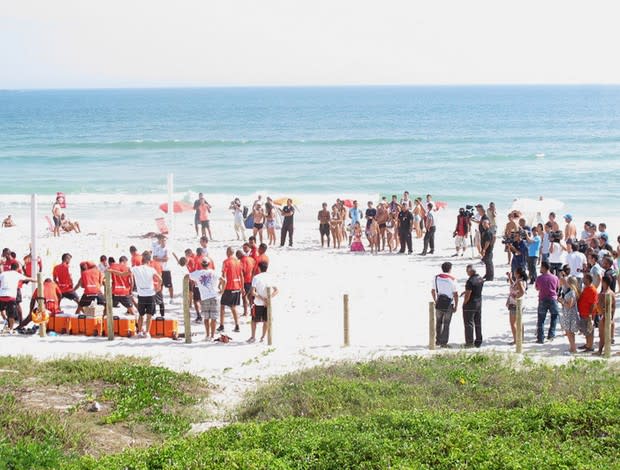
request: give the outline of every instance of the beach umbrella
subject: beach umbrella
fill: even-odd
[[[343,199],[342,201],[344,206],[348,208],[352,208],[353,206],[353,201],[350,199]]]
[[[173,213],[179,213],[193,210],[193,204],[183,201],[173,201]],[[164,212],[168,214],[168,203],[164,203],[159,205],[159,209]]]
[[[283,197],[273,200],[273,204],[281,206],[286,205],[289,198],[287,197]],[[297,199],[291,197],[293,205],[297,205],[300,204],[301,201]]]

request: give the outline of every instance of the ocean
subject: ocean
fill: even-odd
[[[48,200],[58,191],[66,193],[69,204],[148,204],[165,200],[166,174],[174,173],[176,196],[192,199],[199,190],[216,198],[247,197],[259,193],[280,196],[293,195],[313,205],[335,196],[399,194],[408,189],[413,196],[429,194],[454,206],[494,200],[500,206],[509,206],[514,197],[544,197],[564,200],[566,209],[620,215],[615,199],[620,192],[620,86],[432,86],[407,87],[226,88],[0,91],[0,158],[4,176],[0,185],[0,202],[3,213],[28,201],[28,194],[36,192]]]

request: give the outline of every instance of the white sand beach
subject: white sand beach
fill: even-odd
[[[453,207],[439,213],[436,254],[426,257],[381,253],[377,255],[351,253],[347,250],[321,249],[315,220],[319,205],[301,205],[296,218],[294,248],[269,248],[270,270],[281,293],[273,301],[273,347],[264,343],[246,344],[250,327],[248,317],[243,317],[240,333],[232,333],[232,321],[228,313],[226,328],[233,341],[228,344],[205,342],[203,325],[192,323],[192,344],[188,345],[183,340],[120,338],[108,342],[107,338],[62,335],[45,337],[20,335],[0,337],[0,355],[21,354],[43,359],[75,354],[102,355],[135,355],[152,357],[154,363],[200,375],[215,385],[214,406],[223,411],[239,401],[246,390],[253,389],[260,381],[291,371],[342,359],[361,360],[383,356],[407,354],[428,354],[428,306],[432,279],[442,262],[448,260],[454,263],[453,273],[464,290],[466,264],[473,262],[481,275],[485,273],[479,259],[451,258],[454,248],[451,235],[456,213]],[[130,217],[115,206],[77,207],[72,213],[81,223],[83,234],[64,234],[56,240],[43,227],[40,231],[39,250],[44,266],[43,273],[48,276],[63,252],[71,252],[74,281],[78,279],[78,263],[83,260],[97,260],[102,253],[117,258],[135,244],[140,251],[151,248],[151,241],[134,237],[154,229],[153,216],[159,215],[151,208]],[[505,302],[508,293],[506,257],[499,239],[495,248],[496,280],[484,285],[482,319],[484,342],[480,350],[507,353],[513,352]],[[540,345],[534,343],[537,299],[535,290],[531,287],[526,296],[524,316],[525,332],[524,354],[536,360],[563,363],[573,359],[565,354],[569,345],[558,328],[558,336],[554,342]],[[215,240],[209,244],[209,253],[220,271],[227,246],[240,247],[234,236],[231,215],[223,201],[216,201],[211,223]],[[19,226],[1,231],[1,245],[10,247],[23,258],[30,239],[28,209],[25,205],[22,211],[13,215]],[[177,214],[170,248],[180,256],[185,248],[198,246],[193,227],[193,212]],[[175,305],[166,305],[166,316],[178,319],[182,331],[181,270],[174,269]],[[461,311],[453,316],[450,338],[451,351],[458,350],[465,343]],[[350,347],[343,347],[343,296],[350,295]],[[610,234],[618,234],[618,221],[607,220]],[[62,300],[64,311],[72,312],[75,308],[71,301]],[[24,288],[24,306],[28,305],[31,288]],[[422,241],[414,239],[414,253],[421,251]],[[574,214],[579,226],[585,219],[582,214]]]

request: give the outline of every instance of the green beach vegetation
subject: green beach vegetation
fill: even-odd
[[[197,435],[187,434],[193,417],[204,417],[196,407],[208,392],[207,383],[188,374],[179,374],[128,359],[107,361],[96,371],[80,358],[74,367],[71,361],[36,362],[30,359],[2,359],[2,369],[17,369],[18,373],[0,373],[0,388],[16,390],[11,414],[4,403],[0,412],[3,437],[0,446],[0,468],[26,468],[117,469],[210,468],[217,464],[251,469],[435,468],[620,468],[620,387],[618,364],[599,361],[573,361],[561,367],[485,354],[443,354],[425,358],[408,356],[365,362],[345,362],[289,374],[272,380],[247,397],[232,414],[232,424]],[[72,413],[80,416],[81,411],[46,412],[46,424],[37,408],[30,407],[28,413],[18,410],[24,387],[34,389],[36,385],[62,387],[78,385],[101,398],[108,387],[108,407],[92,426],[71,422]],[[123,451],[95,449],[96,445],[77,430],[112,427],[123,426],[152,436]],[[145,396],[157,389],[162,390],[163,404]],[[135,393],[122,391],[127,385],[140,383]],[[122,398],[142,394],[142,399]]]

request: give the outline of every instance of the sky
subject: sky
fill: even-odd
[[[380,0],[174,0],[0,0],[0,89],[201,86],[377,85],[382,84],[541,84],[620,83],[620,29],[617,25],[620,9],[615,1],[501,0]]]

